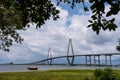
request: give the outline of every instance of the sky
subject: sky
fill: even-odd
[[[60,18],[56,21],[52,20],[52,17],[51,19],[46,21],[46,22],[40,29],[36,29],[35,26],[35,24],[31,24],[30,28],[25,31],[19,31],[20,35],[24,38],[24,40],[22,44],[18,44],[14,43],[14,45],[10,48],[10,52],[9,53],[1,51],[0,58],[0,63],[7,63],[11,62],[18,63],[26,63],[38,61],[43,59],[47,58],[48,50],[50,47],[53,58],[55,56],[60,56],[67,55],[67,48],[69,39],[71,38],[72,40],[74,51],[75,54],[90,54],[109,53],[113,53],[118,52],[116,49],[116,45],[118,44],[118,40],[120,37],[120,27],[117,28],[116,31],[102,31],[102,29],[99,35],[97,35],[91,28],[87,28],[88,23],[89,25],[88,20],[90,19],[90,15],[93,14],[89,11],[90,12],[85,12],[84,13],[83,8],[79,7],[79,5],[76,6],[75,9],[71,9],[70,6],[65,6],[67,5],[63,4],[56,7],[60,10],[60,15],[59,13]],[[119,14],[115,16],[117,25],[120,26],[120,12]],[[109,10],[109,6],[106,6],[106,10],[105,11]],[[119,58],[118,56],[117,58]]]

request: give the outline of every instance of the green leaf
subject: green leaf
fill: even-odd
[[[112,15],[112,12],[110,10],[108,13],[107,11],[106,17],[108,17]]]
[[[92,26],[92,24],[90,24],[87,26],[88,28]]]
[[[120,50],[120,46],[119,44],[116,48],[119,52]]]
[[[91,11],[93,12],[91,13],[94,13],[98,10],[95,9]]]
[[[115,20],[115,18],[112,18],[110,21],[112,24]]]
[[[94,21],[95,20],[97,19],[96,15],[92,15],[91,17]]]
[[[91,8],[90,6],[91,10],[94,10],[97,6],[97,4],[95,2],[92,6],[91,4]]]
[[[99,29],[97,29],[96,32],[97,36],[99,33]]]
[[[84,11],[89,11],[89,10],[85,5],[84,7]]]
[[[93,23],[93,21],[91,20],[87,20],[91,23]]]
[[[89,0],[90,3],[93,3],[95,1],[93,0]]]

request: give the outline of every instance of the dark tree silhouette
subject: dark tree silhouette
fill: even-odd
[[[20,30],[25,30],[29,27],[29,23],[33,23],[37,24],[36,27],[36,28],[40,28],[45,22],[47,20],[51,17],[55,20],[57,20],[59,17],[59,10],[56,9],[56,8],[51,1],[52,0],[0,0],[0,49],[5,51],[9,51],[9,47],[11,46],[13,42],[21,43],[23,40],[20,35],[19,35],[17,31]],[[117,27],[117,25],[113,22],[115,22],[115,18],[114,17],[111,19],[107,20],[106,17],[109,17],[113,15],[117,15],[120,10],[120,1],[118,0],[88,0],[91,5],[89,8],[86,4],[85,6],[85,0],[56,0],[58,5],[62,2],[66,3],[71,4],[71,6],[74,10],[75,5],[78,4],[82,3],[83,7],[84,5],[83,9],[86,11],[91,10],[92,12],[91,20],[87,20],[90,22],[88,26],[89,27],[91,27],[98,35],[101,29],[105,30],[109,29],[111,32],[111,30],[115,30]],[[104,13],[105,15],[105,8],[106,4],[109,5],[110,5],[110,9],[106,14],[106,16],[103,16]]]
[[[56,9],[50,0],[0,0],[0,49],[4,50],[5,51],[9,51],[9,47],[12,45],[13,41],[18,42],[16,43],[21,43],[23,40],[19,34],[16,32],[19,30],[24,30],[28,28],[29,26],[28,22],[29,23],[33,23],[37,24],[36,27],[36,28],[40,28],[41,25],[45,24],[45,21],[49,19],[50,19],[51,15],[52,16],[54,20],[58,20],[56,19],[59,18],[59,14],[58,16],[59,10]]]
[[[120,51],[120,37],[118,43],[119,41],[119,43],[116,47],[117,50]]]
[[[66,3],[71,4],[71,7],[74,8],[76,4],[78,4],[82,3],[84,7],[82,8],[86,11],[92,10],[90,11],[92,11],[91,20],[87,20],[89,21],[89,25],[86,27],[91,27],[93,31],[95,31],[98,35],[101,29],[103,30],[107,30],[108,28],[110,32],[111,30],[115,31],[117,27],[117,25],[113,22],[115,22],[115,18],[114,17],[110,19],[106,19],[106,17],[111,17],[109,16],[117,15],[119,13],[120,9],[120,0],[87,0],[90,1],[88,2],[92,4],[91,5],[89,8],[86,4],[85,6],[85,0],[58,0],[58,4],[60,4],[60,2],[62,2]],[[109,11],[105,13],[105,9],[108,4],[110,6],[110,10]],[[106,14],[106,16],[103,16],[103,14]]]

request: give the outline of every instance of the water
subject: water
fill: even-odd
[[[57,70],[70,69],[93,69],[100,68],[104,68],[106,67],[102,67],[88,66],[79,66],[81,65],[76,66],[62,65],[0,65],[0,72],[18,72],[31,71],[27,69],[27,67],[32,66],[38,67],[38,70]],[[120,69],[120,67],[111,67],[114,69]]]

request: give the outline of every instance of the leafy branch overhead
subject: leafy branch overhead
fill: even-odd
[[[112,30],[115,31],[117,27],[117,25],[115,23],[115,18],[114,18],[107,20],[106,17],[111,17],[109,16],[117,15],[119,13],[120,9],[120,0],[87,0],[90,2],[88,3],[92,3],[91,4],[89,8],[86,4],[85,6],[85,0],[58,0],[58,3],[62,2],[66,3],[71,4],[71,7],[74,8],[76,4],[82,3],[84,7],[82,8],[86,11],[91,10],[92,12],[91,20],[87,20],[89,21],[89,25],[86,27],[91,27],[93,31],[95,31],[98,35],[101,29],[103,30],[107,30],[107,28],[110,32]],[[110,6],[110,10],[106,13],[105,12],[106,5],[109,5]],[[105,15],[107,16],[104,16]]]
[[[52,0],[0,0],[0,49],[1,49],[5,51],[9,51],[9,47],[13,44],[13,42],[21,43],[23,40],[19,34],[18,31],[21,30],[25,30],[29,27],[29,23],[34,23],[36,24],[36,28],[40,28],[45,22],[47,20],[51,17],[55,20],[57,20],[59,17],[59,9],[58,11],[52,2]],[[118,0],[89,0],[89,3],[91,3],[90,7],[85,4],[85,0],[56,0],[58,5],[62,2],[69,4],[71,4],[71,6],[74,10],[75,5],[78,4],[83,5],[83,9],[86,11],[91,10],[92,12],[91,20],[87,20],[89,21],[89,23],[88,27],[91,27],[98,35],[101,29],[105,30],[109,29],[111,32],[111,30],[115,30],[117,27],[117,25],[115,23],[115,18],[114,18],[107,20],[106,17],[109,17],[113,15],[117,15],[119,13],[120,7],[120,1]],[[106,4],[110,5],[110,10],[106,13],[105,12],[105,6]],[[106,14],[106,15],[107,16],[103,16],[103,14]]]
[[[91,0],[88,2],[92,3],[91,7],[90,8],[92,11],[92,17],[91,15],[92,20],[89,20],[90,24],[89,26],[88,24],[88,27],[92,27],[93,30],[96,31],[97,34],[99,34],[99,32],[101,29],[101,27],[104,31],[105,30],[109,29],[109,31],[113,30],[114,32],[117,27],[117,25],[113,22],[115,22],[115,18],[113,18],[109,20],[108,20],[102,15],[105,14],[105,4],[109,4],[110,6],[110,10],[106,13],[106,17],[107,17],[118,14],[118,13],[120,9],[120,1],[114,0]]]
[[[51,18],[49,17],[53,17],[54,20],[58,20],[56,19],[59,18],[58,12],[59,14],[59,12],[50,0],[0,0],[0,49],[4,50],[5,51],[9,51],[9,47],[12,45],[13,41],[19,43],[21,43],[23,40],[20,35],[19,35],[17,31],[19,30],[23,30],[27,29],[28,26],[29,28],[29,23],[33,23],[37,24],[36,27],[37,28],[38,28],[42,25],[46,23],[44,22],[49,19]]]

